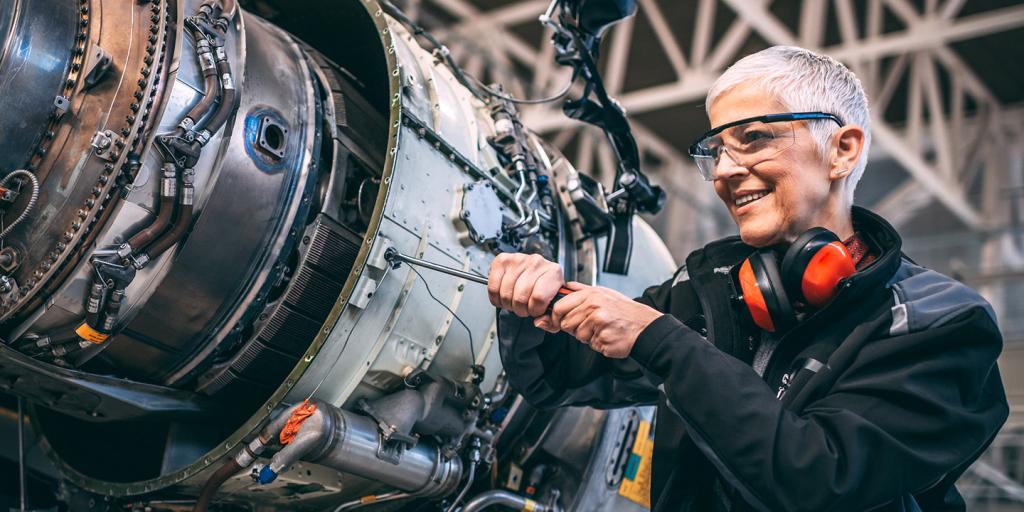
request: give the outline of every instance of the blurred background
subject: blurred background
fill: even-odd
[[[734,225],[709,184],[702,181],[684,151],[697,135],[709,128],[703,104],[708,87],[725,68],[743,56],[776,44],[798,45],[828,54],[847,64],[862,80],[872,105],[874,142],[867,171],[857,190],[856,202],[889,218],[905,238],[904,251],[918,263],[959,279],[982,292],[996,309],[1006,343],[1000,366],[1011,404],[1011,417],[995,444],[959,483],[971,510],[1024,510],[1024,185],[1024,2],[983,0],[639,0],[639,13],[604,37],[601,63],[607,87],[629,113],[644,156],[644,169],[670,196],[664,212],[648,219],[666,241],[677,261],[708,241],[736,232]],[[462,66],[484,82],[501,82],[515,96],[534,98],[555,95],[569,81],[566,69],[555,66],[549,32],[537,21],[549,0],[400,0],[395,2],[445,43]],[[613,156],[601,133],[564,117],[557,102],[522,108],[525,123],[564,151],[581,168],[606,181],[614,175]]]

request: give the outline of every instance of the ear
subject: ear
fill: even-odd
[[[829,154],[829,176],[831,180],[843,179],[851,173],[857,164],[863,149],[865,136],[864,131],[859,125],[849,124],[840,128],[833,134]]]

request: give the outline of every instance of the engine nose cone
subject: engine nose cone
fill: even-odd
[[[64,96],[65,80],[72,57],[79,17],[77,3],[58,0],[0,0],[0,92],[0,156],[0,176],[25,166],[45,134],[51,117],[59,108],[54,104],[62,102],[56,99]]]

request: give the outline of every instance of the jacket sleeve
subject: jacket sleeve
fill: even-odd
[[[720,351],[668,314],[659,318],[642,332],[630,356],[663,380],[669,406],[681,416],[695,442],[748,503],[761,510],[867,510],[905,494],[921,492],[940,481],[946,473],[974,459],[990,441],[1009,413],[996,363],[1003,342],[993,319],[981,308],[971,308],[945,324],[915,333],[877,339],[865,343],[828,393],[810,402],[799,415],[782,407],[774,392],[748,365]]]
[[[551,408],[568,405],[584,405],[599,408],[611,408],[629,405],[656,403],[660,394],[657,385],[661,382],[630,359],[610,359],[594,351],[565,332],[552,334],[535,327],[530,318],[522,318],[507,310],[498,309],[497,320],[500,356],[510,383],[531,405],[540,408]],[[661,311],[669,311],[673,278],[661,284],[647,288],[641,296],[634,299]]]

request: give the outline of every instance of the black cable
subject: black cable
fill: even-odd
[[[410,264],[408,266],[420,279],[423,283],[426,290],[430,297],[452,314],[454,319],[458,321],[465,329],[469,338],[469,343],[472,360],[470,365],[474,367],[477,363],[472,333],[468,327],[456,313],[434,295],[430,289],[427,282],[414,266]]]
[[[511,96],[492,89],[481,82],[477,78],[467,75],[471,79],[482,89],[492,96],[517,104],[541,104],[553,102],[566,96],[570,91],[576,80],[576,73],[574,72],[568,83],[561,91],[554,95],[549,97],[536,99],[522,99]]]

